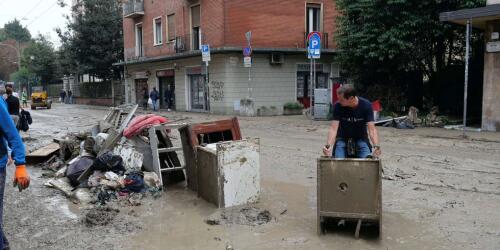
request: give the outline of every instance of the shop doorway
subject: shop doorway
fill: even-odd
[[[205,76],[200,74],[196,74],[194,75],[189,75],[190,95],[190,100],[191,110],[196,111],[207,111],[208,104],[207,101],[207,91],[205,81]]]
[[[160,107],[164,109],[176,110],[175,91],[175,79],[172,75],[168,77],[160,77],[158,78],[159,82],[159,88],[161,100],[160,101]]]
[[[146,90],[149,96],[149,91],[148,86],[147,79],[136,79],[135,82],[136,101],[136,104],[139,104],[140,106],[144,105],[144,102],[148,103],[147,102],[147,97],[145,100],[144,95],[144,91]]]
[[[310,95],[311,90],[310,89],[310,80],[311,82],[310,72],[300,71],[297,74],[297,101],[302,104],[303,104],[305,108],[309,108],[311,106]],[[316,75],[316,84],[315,89],[328,89],[328,81],[329,73],[317,72]]]

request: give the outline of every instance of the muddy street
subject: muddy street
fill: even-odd
[[[32,184],[28,190],[20,193],[7,182],[4,204],[4,229],[13,249],[313,249],[497,249],[500,244],[500,139],[500,133],[469,133],[470,139],[460,139],[461,132],[430,128],[418,128],[413,130],[379,129],[384,170],[383,189],[383,214],[382,235],[379,240],[368,238],[355,239],[349,230],[318,236],[316,229],[316,161],[325,142],[329,123],[308,120],[303,116],[284,117],[241,117],[239,120],[243,137],[259,137],[261,145],[260,158],[261,194],[259,202],[244,209],[243,218],[241,209],[230,209],[223,213],[213,205],[199,198],[183,184],[170,187],[157,199],[143,199],[141,206],[123,206],[104,211],[90,211],[92,216],[105,216],[105,223],[88,225],[89,207],[76,206],[58,191],[45,187],[41,169],[29,166]],[[30,111],[34,121],[29,132],[22,134],[30,152],[49,143],[55,137],[87,129],[105,116],[108,109],[90,106],[55,104],[52,109]],[[167,119],[188,122],[211,121],[228,117],[194,113],[161,112]],[[8,167],[8,178],[12,178],[13,168]],[[208,223],[218,217],[217,223]]]

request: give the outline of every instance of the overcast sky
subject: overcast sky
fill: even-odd
[[[4,24],[16,18],[21,21],[22,25],[28,28],[32,36],[36,36],[40,33],[44,35],[49,35],[51,40],[57,48],[60,44],[55,28],[59,27],[65,29],[66,19],[62,16],[70,13],[70,7],[61,8],[57,3],[57,0],[0,0],[0,27],[4,27]],[[68,5],[72,2],[69,0],[64,0]]]

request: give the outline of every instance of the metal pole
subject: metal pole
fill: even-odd
[[[315,114],[314,109],[314,100],[315,96],[314,93],[316,86],[316,61],[317,60],[313,59],[313,72],[312,87],[311,96],[312,94],[311,103],[312,110],[313,118]]]
[[[312,103],[312,90],[313,72],[313,60],[311,57],[310,62],[310,76],[308,85],[309,91],[308,96],[309,94],[309,99],[310,105],[309,110],[310,108],[311,119],[312,119],[313,110]]]
[[[207,82],[206,86],[207,90],[207,109],[210,113],[210,86],[209,88],[210,83],[209,72],[209,63],[210,62],[206,61],[206,66]]]
[[[466,128],[467,108],[467,101],[468,95],[467,97],[468,87],[468,70],[469,64],[470,44],[470,37],[471,19],[467,19],[466,32],[466,42],[465,63],[465,69],[464,90],[464,98],[463,119],[463,136],[465,139],[466,135]]]
[[[252,96],[251,81],[251,68],[250,66],[248,70],[249,72],[248,78],[249,76],[248,83],[248,87],[249,97],[251,100]]]

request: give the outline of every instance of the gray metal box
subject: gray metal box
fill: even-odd
[[[215,144],[209,144],[205,147],[197,146],[197,166],[198,188],[198,195],[204,199],[222,208],[248,204],[257,202],[260,195],[260,140],[257,138],[248,138],[244,140],[220,142]]]
[[[317,119],[327,119],[328,117],[329,112],[330,108],[330,104],[321,104],[315,103],[314,108],[314,118]]]
[[[321,104],[327,104],[331,103],[331,90],[327,89],[315,89],[314,92],[314,103]]]
[[[360,228],[362,222],[369,222],[378,226],[378,233],[380,236],[381,228],[382,206],[382,190],[381,173],[382,169],[380,160],[362,159],[344,159],[318,158],[317,175],[317,205],[318,227],[318,233],[322,234],[324,231],[323,225],[324,219],[328,217],[332,218],[357,221],[356,237],[358,237]]]

